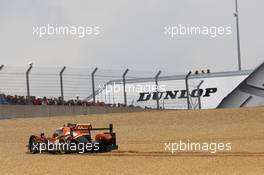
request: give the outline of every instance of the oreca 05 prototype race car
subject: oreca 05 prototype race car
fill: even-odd
[[[116,143],[116,135],[113,131],[113,124],[109,124],[109,127],[105,128],[93,128],[90,123],[84,124],[69,123],[64,125],[56,130],[51,137],[46,137],[44,133],[39,134],[30,136],[28,144],[28,148],[29,152],[34,153],[50,152],[53,153],[72,153],[77,152],[75,153],[94,152],[108,152],[113,150],[118,149],[118,145]],[[94,139],[92,139],[91,131],[102,131],[104,130],[108,132],[96,134]]]

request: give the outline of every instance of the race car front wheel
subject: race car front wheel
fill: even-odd
[[[29,143],[28,148],[30,152],[36,154],[34,153],[39,153],[39,146],[35,137],[31,137],[29,141]]]

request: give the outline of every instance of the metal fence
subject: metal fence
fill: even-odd
[[[12,67],[0,66],[0,93],[10,95],[18,95],[27,97],[36,96],[34,97],[60,98],[65,101],[78,98],[86,101],[95,102],[102,102],[114,104],[121,103],[126,106],[131,105],[137,105],[135,96],[126,92],[126,87],[130,84],[150,84],[156,87],[159,85],[159,82],[180,79],[178,80],[183,80],[177,84],[172,84],[168,86],[177,86],[182,89],[185,89],[188,97],[178,102],[167,102],[158,98],[153,102],[142,103],[141,106],[144,107],[144,106],[158,109],[165,108],[165,106],[177,108],[200,108],[200,98],[192,98],[190,94],[191,89],[199,89],[203,77],[196,79],[190,79],[190,76],[194,76],[189,72],[185,73],[181,72],[147,71],[141,71],[125,69],[123,70],[111,70],[95,68],[73,68],[64,66],[60,67],[34,67],[32,64],[27,67]],[[108,86],[112,86],[114,84],[122,85],[122,92],[118,93],[113,93],[105,91]],[[156,88],[156,93],[159,94],[159,89]],[[30,100],[28,100],[28,104],[30,104]]]

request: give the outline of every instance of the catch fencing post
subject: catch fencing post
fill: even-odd
[[[3,63],[0,67],[0,72],[4,67]],[[1,94],[1,90],[0,92]]]
[[[123,84],[124,98],[124,105],[127,106],[127,102],[126,93],[126,87],[125,89],[126,85],[126,79],[125,78],[129,70],[130,69],[126,69],[124,73],[123,74]]]
[[[30,62],[29,67],[26,72],[26,78],[27,92],[27,99],[28,105],[31,104],[30,95],[30,89],[29,78],[29,74],[32,68],[33,68],[33,64],[31,63]]]
[[[61,70],[60,73],[60,81],[61,95],[62,105],[64,105],[64,97],[63,84],[63,72],[65,71],[66,67],[65,65]]]
[[[95,105],[96,100],[95,99],[95,90],[94,77],[95,74],[98,69],[97,66],[92,73],[92,89],[93,93],[92,91],[93,95],[93,102]]]
[[[200,110],[201,108],[201,97],[200,90],[200,86],[203,84],[204,80],[203,80],[198,84],[197,88],[198,96],[198,106]]]
[[[190,97],[189,88],[188,79],[192,72],[191,71],[186,75],[185,80],[186,87],[187,97],[187,105],[189,111],[190,108]]]
[[[159,110],[159,96],[158,83],[158,79],[161,73],[161,69],[156,75],[155,77],[156,91],[156,96],[157,106],[157,110]]]

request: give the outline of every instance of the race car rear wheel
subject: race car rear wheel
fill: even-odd
[[[100,143],[99,146],[99,151],[102,152],[108,152],[112,150],[110,141],[108,140],[102,139],[104,140],[96,140]]]
[[[101,152],[110,152],[112,150],[111,145],[103,145],[101,149]]]

